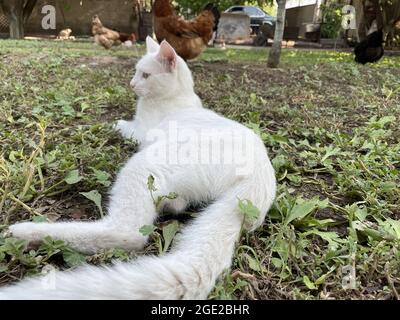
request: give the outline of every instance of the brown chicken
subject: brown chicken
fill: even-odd
[[[153,7],[154,29],[157,40],[160,42],[165,39],[183,59],[188,60],[197,57],[206,47],[218,25],[220,14],[217,8],[212,4],[207,4],[203,10],[198,16],[191,20],[184,20],[176,15],[170,3],[170,0],[155,0]]]
[[[109,49],[113,46],[117,46],[124,42],[129,40],[133,42],[137,39],[134,34],[119,33],[119,32],[112,30],[108,28],[104,27],[102,23],[96,14],[92,19],[92,32],[94,36],[94,40],[97,44],[102,46],[107,49]]]
[[[71,36],[72,32],[73,31],[69,28],[65,29],[64,29],[60,31],[57,37],[57,39],[62,40],[75,39],[73,38],[75,37]]]

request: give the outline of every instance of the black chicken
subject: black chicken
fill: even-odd
[[[362,64],[371,63],[378,61],[382,57],[384,53],[383,42],[383,31],[384,30],[380,29],[368,35],[367,38],[362,41],[356,45],[354,50],[355,56],[355,61]]]

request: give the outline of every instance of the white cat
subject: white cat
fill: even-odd
[[[162,207],[177,213],[182,212],[190,203],[209,203],[205,210],[179,233],[170,252],[159,257],[144,256],[127,263],[117,263],[110,267],[84,266],[71,271],[55,272],[43,277],[30,278],[13,285],[0,289],[0,298],[5,299],[205,299],[224,270],[230,267],[235,245],[243,227],[244,217],[238,206],[239,199],[251,201],[260,211],[258,218],[245,228],[252,230],[260,226],[275,197],[276,183],[275,176],[263,142],[254,132],[242,125],[203,108],[199,97],[194,93],[191,73],[186,64],[165,40],[160,44],[148,37],[146,41],[147,53],[137,64],[136,73],[130,84],[139,97],[136,115],[133,121],[118,121],[116,128],[126,137],[135,137],[140,143],[139,151],[132,156],[119,173],[111,192],[108,216],[96,222],[20,223],[10,226],[11,235],[30,241],[42,239],[47,236],[63,240],[79,251],[90,253],[106,248],[142,249],[148,239],[138,231],[142,226],[152,224],[157,216],[157,209],[148,189],[147,183],[149,175],[154,175],[157,189],[154,196],[165,195],[172,191],[178,194],[177,199],[163,200]]]

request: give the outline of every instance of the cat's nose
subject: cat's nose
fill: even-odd
[[[130,86],[133,90],[134,89],[136,84],[132,79],[130,82]]]

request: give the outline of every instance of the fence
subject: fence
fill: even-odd
[[[0,10],[0,33],[7,33],[9,29],[9,23],[8,19],[4,13],[3,14],[1,7]]]

